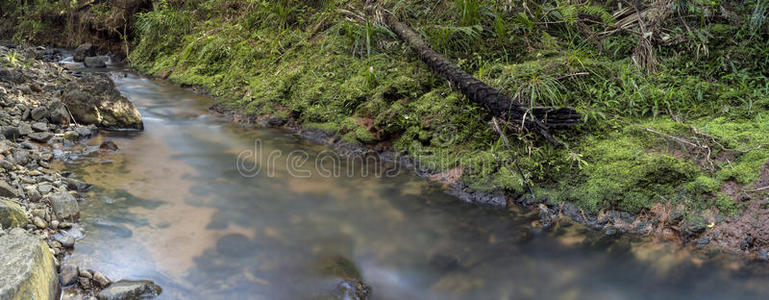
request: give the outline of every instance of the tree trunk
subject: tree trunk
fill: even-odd
[[[472,101],[488,109],[492,114],[512,123],[522,124],[527,128],[535,131],[552,142],[557,144],[550,134],[548,129],[571,127],[579,124],[581,117],[573,108],[534,108],[530,110],[525,109],[518,103],[509,97],[490,87],[481,81],[475,78],[441,55],[430,48],[428,44],[415,32],[407,25],[398,21],[394,16],[390,15],[386,19],[388,27],[418,53],[421,60],[425,63],[435,72],[447,79]]]

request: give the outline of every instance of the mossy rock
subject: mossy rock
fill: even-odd
[[[24,210],[21,206],[11,201],[7,200],[0,200],[0,225],[4,228],[23,227],[27,225],[28,219]]]
[[[59,289],[59,283],[53,256],[48,246],[36,236],[27,233],[19,227],[0,235],[0,299],[16,300],[27,299],[54,299]]]
[[[361,275],[359,270],[355,263],[344,257],[340,256],[330,256],[322,259],[317,266],[318,272],[324,275],[334,276],[339,278],[361,280]]]

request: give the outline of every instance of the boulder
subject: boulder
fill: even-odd
[[[104,68],[106,67],[106,63],[104,61],[101,57],[94,56],[92,57],[86,57],[84,60],[84,64],[86,67],[93,68]]]
[[[0,226],[4,228],[23,227],[27,225],[28,219],[24,210],[20,205],[11,201],[5,200],[0,200]]]
[[[18,193],[17,189],[13,187],[5,181],[0,180],[0,196],[5,197],[11,198],[15,198],[18,197]]]
[[[23,229],[17,228],[0,236],[0,299],[14,300],[19,299],[56,299],[59,287],[54,258],[48,246],[36,236],[26,233]]]
[[[47,107],[48,119],[53,123],[61,125],[68,125],[69,123],[70,117],[69,113],[63,103],[60,100],[56,99],[49,103]]]
[[[75,217],[79,215],[79,206],[77,200],[71,194],[64,190],[59,190],[48,197],[54,212],[59,219],[69,219]]]
[[[68,83],[63,96],[62,101],[72,115],[79,123],[86,124],[93,124],[98,127],[113,130],[143,130],[143,125],[140,114],[136,106],[129,100],[121,95],[110,78],[105,74],[97,73]]]
[[[111,284],[97,295],[97,299],[102,300],[129,300],[150,299],[159,295],[162,291],[161,287],[155,284],[154,282],[145,280],[139,281],[134,281],[122,280]]]
[[[94,46],[93,48],[93,45],[89,43],[85,43],[78,46],[73,53],[73,60],[77,62],[83,62],[85,59],[87,57],[96,55],[96,50]]]

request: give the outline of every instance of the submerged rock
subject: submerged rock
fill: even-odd
[[[47,245],[36,237],[27,233],[18,227],[4,235],[0,235],[0,299],[55,299],[59,285],[53,256]]]
[[[136,106],[130,101],[119,93],[112,82],[106,74],[95,74],[71,82],[68,84],[62,100],[73,116],[79,123],[88,124],[93,124],[99,127],[112,130],[123,130],[128,129],[139,130],[143,130],[143,125],[140,114]]]
[[[11,201],[5,200],[0,200],[0,226],[4,228],[23,227],[27,225],[28,221],[25,211],[17,204]]]
[[[153,282],[145,280],[137,281],[122,280],[111,284],[105,289],[100,292],[96,297],[100,300],[127,300],[150,299],[156,297],[161,294],[162,288]]]
[[[106,63],[104,61],[101,57],[93,56],[95,57],[86,57],[84,60],[84,64],[86,67],[93,68],[104,68],[106,67]]]

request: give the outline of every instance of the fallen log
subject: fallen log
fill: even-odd
[[[525,128],[535,131],[550,141],[557,145],[558,143],[551,135],[549,131],[552,128],[565,128],[579,125],[582,116],[571,108],[558,108],[540,107],[528,109],[523,107],[518,103],[506,95],[478,80],[435,51],[413,30],[407,25],[399,21],[392,14],[385,14],[385,23],[398,37],[407,43],[432,70],[448,80],[472,101],[484,107],[494,115],[510,123],[522,124]]]

